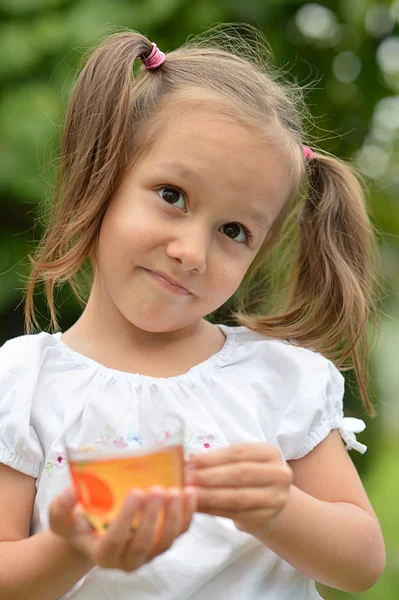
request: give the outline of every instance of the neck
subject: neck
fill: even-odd
[[[219,328],[201,318],[196,322],[183,326],[177,330],[156,332],[141,329],[126,319],[102,286],[98,283],[93,286],[88,303],[80,318],[62,337],[63,341],[75,351],[88,357],[107,367],[121,371],[137,373],[154,377],[172,377],[185,373],[194,366],[204,361],[221,349],[225,341],[225,336]]]

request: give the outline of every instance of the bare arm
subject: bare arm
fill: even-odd
[[[35,480],[0,463],[0,599],[5,600],[57,600],[94,566],[117,569],[132,572],[168,549],[177,537],[188,530],[196,505],[196,492],[188,487],[183,490],[176,488],[165,489],[155,486],[145,493],[140,490],[132,490],[127,496],[119,512],[103,536],[96,535],[82,515],[77,505],[76,493],[72,487],[53,500],[49,508],[51,528],[29,538],[29,530],[35,494]],[[131,539],[131,524],[136,515],[140,513],[140,523]],[[157,527],[160,511],[164,511],[165,518],[161,528]]]
[[[237,444],[193,457],[187,467],[186,481],[198,488],[198,510],[203,513],[232,519],[239,530],[252,534],[295,568],[314,580],[348,592],[364,591],[373,585],[381,575],[385,566],[385,547],[380,527],[355,468],[345,449],[338,432],[334,431],[304,458],[284,464],[279,450],[274,446],[264,443]]]
[[[57,600],[92,568],[92,563],[82,554],[75,550],[65,541],[50,531],[46,531],[29,538],[29,530],[35,494],[35,480],[31,477],[14,470],[0,463],[0,597],[5,600]]]
[[[337,431],[333,431],[324,441],[305,457],[289,463],[294,475],[294,481],[290,490],[287,503],[270,533],[256,536],[277,554],[297,569],[312,579],[347,592],[361,592],[372,586],[382,574],[385,566],[385,547],[379,523],[365,492],[356,470],[345,448]]]

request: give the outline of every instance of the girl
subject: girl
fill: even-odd
[[[314,581],[350,592],[360,592],[374,584],[384,570],[384,545],[378,521],[344,446],[366,450],[353,436],[364,428],[363,421],[343,419],[343,378],[336,366],[354,365],[367,410],[373,412],[367,396],[365,368],[365,328],[370,305],[372,233],[360,187],[347,165],[303,146],[303,135],[294,94],[261,66],[252,47],[245,59],[244,44],[236,51],[193,43],[166,56],[138,32],[126,31],[109,36],[92,54],[77,82],[66,119],[61,162],[51,222],[34,261],[26,302],[27,335],[7,342],[1,350],[0,385],[0,596],[5,599],[192,599],[286,600],[319,598]],[[145,422],[156,420],[160,408],[179,414],[185,423],[188,464],[185,490],[153,488],[146,494],[133,489],[104,537],[97,537],[83,518],[70,482],[61,435],[74,425],[78,439],[90,439],[93,449],[105,444],[137,445]],[[33,334],[35,284],[44,280],[54,330],[58,330],[52,292],[56,283],[70,282],[89,258],[93,276],[89,299],[79,320],[65,332]],[[262,281],[262,267],[271,265],[276,239],[285,243],[289,230],[297,252],[283,263],[287,284],[276,311],[266,316],[262,297],[255,311],[251,283]],[[234,314],[238,326],[216,325],[209,317],[239,290],[239,305]],[[154,535],[159,510],[167,511],[161,537]],[[144,517],[133,536],[130,525],[138,510]],[[132,67],[137,58],[144,64],[132,81]]]

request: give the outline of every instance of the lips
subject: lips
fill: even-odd
[[[154,270],[152,270],[144,268],[144,270],[161,278],[173,286],[188,294],[192,295],[192,294],[188,289],[181,285],[173,279],[168,275],[160,271]]]

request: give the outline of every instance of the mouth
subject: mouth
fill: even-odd
[[[145,271],[155,280],[164,287],[176,293],[184,295],[194,295],[190,291],[176,282],[164,273],[157,271],[150,270],[142,267],[144,271]]]

